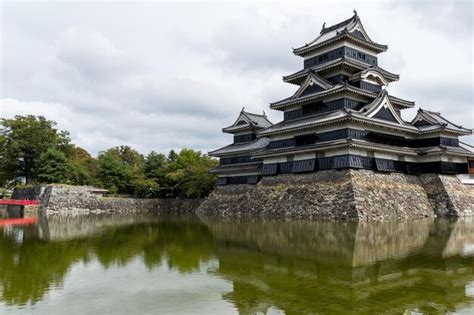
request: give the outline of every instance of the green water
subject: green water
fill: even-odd
[[[257,221],[93,215],[77,217],[51,217],[41,220],[37,225],[23,228],[11,227],[0,229],[0,314],[53,314],[309,314],[415,314],[474,313],[474,220],[444,221],[418,221],[363,224],[352,223]]]

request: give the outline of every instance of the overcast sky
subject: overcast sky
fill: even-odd
[[[142,3],[92,2],[1,2],[0,117],[11,117],[20,114],[42,115],[57,122],[59,128],[70,131],[73,142],[95,154],[113,146],[128,144],[143,153],[188,147],[206,152],[230,143],[232,136],[221,134],[221,128],[233,123],[242,106],[253,113],[265,111],[273,122],[281,121],[283,113],[269,110],[269,103],[290,96],[297,86],[283,83],[281,77],[301,69],[304,61],[290,50],[310,41],[319,34],[323,21],[330,25],[351,16],[355,7],[370,37],[377,42],[390,45],[388,51],[379,55],[379,66],[400,76],[400,81],[388,86],[390,94],[416,102],[416,106],[441,112],[446,118],[469,128],[474,128],[473,81],[473,1],[426,2],[422,1],[354,2],[336,2],[327,0],[319,3],[232,3],[173,3],[151,2]],[[417,110],[408,110],[403,113],[404,120],[412,118]],[[473,136],[461,139],[474,144]]]

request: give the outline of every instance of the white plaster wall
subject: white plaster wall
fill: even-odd
[[[267,164],[276,163],[286,162],[287,161],[287,157],[285,156],[283,157],[272,157],[266,158],[263,160],[263,164]]]
[[[301,154],[295,155],[293,160],[295,160],[293,161],[300,160],[313,159],[317,156],[316,155],[315,153],[307,153],[305,154]]]

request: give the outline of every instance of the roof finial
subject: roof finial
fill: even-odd
[[[324,22],[322,26],[321,32],[323,32],[325,30],[326,22]]]
[[[266,117],[266,114],[264,110],[263,111],[263,116]]]
[[[357,16],[357,11],[355,9],[353,10],[354,16]]]
[[[245,110],[245,106],[243,106],[241,112],[244,112]]]

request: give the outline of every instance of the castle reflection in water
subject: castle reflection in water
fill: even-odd
[[[222,294],[222,299],[232,303],[240,313],[254,313],[277,309],[289,314],[319,311],[325,313],[340,313],[350,311],[354,313],[402,313],[409,309],[425,313],[451,312],[474,304],[474,222],[463,220],[454,221],[432,220],[362,224],[353,222],[265,221],[231,221],[212,219],[106,216],[58,217],[43,218],[36,226],[21,228],[5,228],[0,236],[0,301],[8,305],[23,305],[40,301],[46,292],[53,287],[61,291],[61,283],[74,263],[96,260],[106,267],[116,263],[123,266],[139,256],[150,270],[164,264],[184,274],[194,272],[205,262],[218,261],[217,267],[209,270],[210,276],[216,276],[232,283],[232,290]]]

